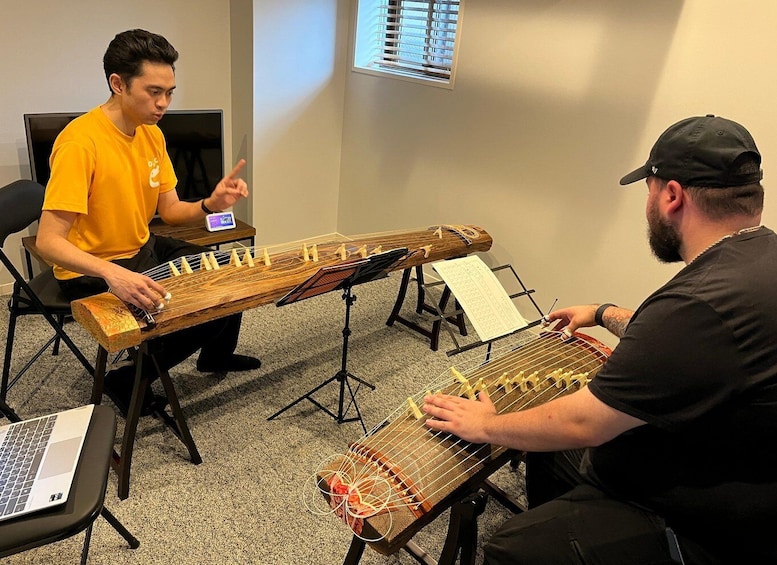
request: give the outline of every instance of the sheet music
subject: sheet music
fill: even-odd
[[[478,256],[473,255],[465,257],[436,262],[431,265],[449,288],[469,318],[475,330],[482,341],[487,341],[510,333],[528,325],[491,269]]]

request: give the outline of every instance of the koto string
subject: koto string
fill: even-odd
[[[229,283],[229,288],[234,292],[250,291],[255,279],[282,276],[295,268],[310,263],[318,268],[342,262],[331,257],[323,258],[316,262],[306,261],[302,257],[271,256],[271,266],[264,265],[262,258],[253,257],[254,248],[246,247],[240,251],[251,253],[256,266],[250,267],[243,265],[235,268],[231,266],[232,252],[216,251],[205,253],[207,259],[212,255],[219,266],[219,269],[203,270],[202,254],[189,255],[157,266],[142,273],[153,280],[164,284],[171,295],[171,299],[164,307],[164,312],[174,315],[178,309],[176,307],[176,289],[180,290],[181,286],[193,284],[191,277],[201,279],[218,278],[220,284]],[[352,259],[358,253],[359,248],[350,249],[346,246],[346,252]],[[169,263],[174,265],[182,275],[178,276],[171,275]],[[186,260],[193,273],[185,274],[182,259]],[[414,249],[403,261],[420,251]],[[244,262],[244,257],[238,252],[238,259]]]
[[[378,245],[394,245],[398,247],[405,246],[406,240],[411,234],[402,230],[388,231],[366,234],[325,242],[311,242],[306,244],[325,248],[332,247],[336,248],[346,243],[358,243],[360,239]],[[249,251],[254,259],[261,261],[262,257],[255,252],[260,250],[277,255],[297,251],[307,242],[301,240],[297,246],[293,247],[288,244],[276,246],[241,246],[238,255],[242,261],[244,251]],[[467,226],[439,226],[427,230],[441,229],[452,232],[462,237],[472,240],[480,238],[480,233]],[[163,263],[143,273],[156,281],[170,278],[169,264]],[[231,259],[231,251],[212,251],[220,266],[229,264]],[[201,269],[200,254],[187,255],[186,259],[194,271]],[[346,247],[348,258],[355,255],[359,252],[359,247]],[[181,261],[179,257],[173,262],[180,271]],[[396,238],[396,241],[377,242],[387,238]],[[285,260],[294,261],[293,257]],[[420,232],[421,235],[428,235],[424,232]],[[326,249],[327,253],[332,250]],[[206,255],[212,253],[207,251]],[[273,263],[278,260],[274,258]]]
[[[308,477],[303,486],[303,501],[307,509],[314,515],[323,516],[331,514],[337,514],[351,528],[355,535],[364,541],[370,543],[379,541],[383,536],[369,538],[362,535],[359,525],[359,520],[363,517],[348,504],[348,496],[343,496],[338,502],[334,497],[330,498],[330,505],[325,504],[324,495],[329,493],[317,485],[309,486],[310,481],[318,481],[315,474]],[[360,499],[364,501],[361,508],[367,505],[372,509],[371,515],[377,515],[388,509],[389,498],[388,494],[391,490],[391,486],[386,479],[378,477],[375,481],[374,485],[383,485],[384,494],[375,494],[360,486],[353,491],[359,493]],[[335,472],[344,483],[359,483],[355,478],[355,465],[350,475],[345,469]],[[393,518],[389,511],[389,531],[393,526]],[[307,496],[308,492],[317,496]]]
[[[404,231],[398,230],[371,235],[360,241],[335,234],[311,238],[294,246],[294,242],[274,247],[253,246],[220,251],[207,250],[205,259],[200,252],[168,261],[144,273],[165,287],[165,298],[147,312],[126,304],[126,308],[115,307],[115,301],[89,297],[74,303],[74,316],[103,345],[110,351],[134,347],[146,340],[213,319],[274,302],[296,289],[288,300],[300,300],[337,288],[348,273],[360,273],[370,257],[385,254],[385,259],[376,260],[374,267],[382,266],[388,271],[406,270],[439,260],[466,256],[474,252],[487,252],[494,242],[486,231],[471,225],[447,225]],[[367,268],[374,275],[380,274],[370,264]],[[398,259],[395,263],[387,264],[388,259]],[[277,251],[284,247],[290,251]]]
[[[416,448],[406,453],[404,457],[392,461],[396,467],[403,468],[407,462],[426,452],[429,444],[439,443],[441,437],[448,441],[452,436],[443,432],[437,432],[432,436],[432,431],[427,428],[423,421],[411,421],[413,427],[406,431],[399,429],[396,434],[384,435],[378,438],[376,442],[370,442],[369,438],[361,445],[367,445],[378,452],[384,447],[391,447],[396,444],[403,445],[416,445]],[[440,476],[440,470],[445,468],[449,460],[432,459],[425,465],[436,465],[419,473],[421,481],[428,476]],[[486,458],[490,453],[490,446],[481,446],[470,454],[466,455],[464,459],[473,461],[472,467],[465,468],[468,472],[484,460],[479,457],[483,451],[487,451]],[[467,453],[468,443],[456,440],[450,451],[450,461],[458,460],[460,455]],[[499,414],[512,411],[513,406],[523,401],[531,392],[527,392],[500,409]],[[554,388],[546,388],[543,394],[551,392],[549,400],[564,394],[567,390],[558,390]],[[420,442],[413,442],[412,438],[419,435],[429,438]],[[443,484],[441,488],[460,477],[462,473],[453,476],[449,482]],[[433,497],[438,491],[424,492],[427,498]],[[411,420],[408,416],[404,420]],[[442,475],[452,473],[448,471]]]
[[[346,453],[324,462],[310,479],[316,481],[316,491],[337,502],[332,510],[353,529],[355,517],[363,519],[404,507],[417,510],[432,505],[435,498],[442,499],[492,457],[494,446],[471,444],[444,432],[435,432],[425,426],[425,416],[410,415],[405,404],[353,446]],[[410,398],[420,407],[424,395],[433,390],[455,395],[462,395],[461,389],[479,382],[481,387],[494,390],[490,393],[499,413],[523,409],[549,401],[582,386],[602,365],[607,355],[583,339],[562,340],[560,332],[546,332],[540,338],[524,333],[521,343],[502,346],[501,351],[493,351],[487,364],[477,360],[470,362],[471,368],[462,370],[467,376],[461,384],[447,372],[425,390]],[[524,384],[525,390],[522,394],[508,393],[501,380],[521,376],[533,385]],[[331,482],[337,483],[347,495],[339,498],[331,490]],[[382,536],[389,535],[390,527]]]
[[[362,507],[357,510],[349,511],[345,512],[351,517],[355,515],[359,516],[363,518],[376,512],[381,512],[376,508],[372,509],[372,512],[368,514]],[[363,489],[363,483],[370,479],[363,479],[354,477],[354,479],[351,483],[351,485],[354,490]],[[353,474],[353,467],[355,466],[353,462],[348,463],[352,471],[343,475],[346,476]],[[455,481],[455,477],[440,487],[442,488]],[[469,468],[476,467],[478,463],[476,462],[472,462]],[[351,521],[346,519],[345,522],[351,525]],[[396,507],[400,505],[396,503],[391,506]],[[441,437],[441,433],[437,433],[437,437]],[[431,432],[425,429],[423,433]],[[385,483],[382,489],[385,493]],[[407,494],[400,492],[400,495]],[[446,433],[445,437],[449,437]],[[386,507],[385,503],[382,507]]]
[[[418,262],[415,256],[422,251],[425,259],[435,247],[435,260],[468,253],[466,249],[479,239],[487,240],[487,235],[478,228],[466,225],[442,225],[414,231],[393,230],[349,238],[340,236],[326,240],[322,237],[277,246],[263,247],[258,246],[237,248],[229,251],[212,251],[184,256],[149,269],[144,274],[167,287],[168,295],[155,312],[148,312],[129,305],[130,310],[140,320],[145,320],[146,327],[153,327],[159,321],[189,314],[194,310],[188,291],[195,285],[211,292],[207,306],[222,293],[227,293],[223,300],[228,301],[236,294],[245,297],[252,295],[253,284],[260,279],[266,285],[268,281],[277,280],[279,289],[286,291],[294,287],[293,281],[302,282],[306,273],[304,266],[309,270],[361,258],[389,249],[408,248],[409,253],[391,268],[397,270]],[[185,307],[180,309],[183,299]]]
[[[482,446],[472,454],[467,456],[466,459],[474,459],[473,467],[482,460],[477,458],[478,452],[483,451],[483,446]],[[466,444],[457,439],[453,447],[462,446],[458,452],[452,452],[457,454],[465,452],[464,447]],[[421,421],[416,427],[418,432],[423,433],[431,433],[431,431],[426,429]],[[523,396],[508,405],[509,406],[499,411],[502,413],[509,411],[514,404],[523,398]],[[444,466],[445,460],[438,463],[437,467],[430,470],[431,475],[440,467]],[[385,444],[390,444],[394,438],[383,437],[381,441]],[[436,438],[444,437],[444,438],[451,437],[443,432],[436,432]],[[413,451],[425,451],[426,444],[422,443]],[[552,399],[564,391],[557,391],[551,395]],[[408,438],[401,438],[397,441],[407,442]],[[395,462],[398,467],[403,461]],[[427,496],[431,496],[436,493],[427,493]],[[414,453],[407,455],[409,459]],[[432,442],[431,438],[425,443]],[[454,480],[458,477],[454,476],[451,480]],[[554,389],[546,389],[552,392]],[[446,482],[443,486],[447,486]],[[465,469],[470,470],[470,468]]]

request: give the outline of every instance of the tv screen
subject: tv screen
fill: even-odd
[[[168,151],[178,179],[177,192],[181,200],[195,201],[208,196],[224,174],[223,110],[172,110],[167,112],[158,124],[165,136]],[[50,176],[49,159],[56,137],[68,123],[83,112],[67,113],[41,113],[24,115],[25,126],[32,179],[45,186]]]
[[[72,113],[25,114],[24,117],[28,151],[30,162],[32,180],[46,186],[50,175],[49,159],[56,137],[68,123],[82,113]]]
[[[181,200],[195,201],[209,196],[224,174],[223,114],[221,110],[174,110],[166,112],[158,124],[165,137],[168,152],[178,179],[177,192]]]

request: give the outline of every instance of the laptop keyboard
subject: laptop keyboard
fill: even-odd
[[[12,426],[9,430],[0,449],[0,516],[6,516],[25,509],[36,476],[44,455],[46,446],[57,416],[54,414],[49,416]]]

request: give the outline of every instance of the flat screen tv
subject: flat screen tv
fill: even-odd
[[[167,112],[158,124],[165,136],[168,151],[178,179],[177,192],[181,200],[195,201],[208,196],[224,174],[223,110],[172,110]],[[50,176],[49,159],[55,139],[65,126],[83,112],[66,113],[40,113],[24,115],[25,127],[32,179],[45,186]]]

